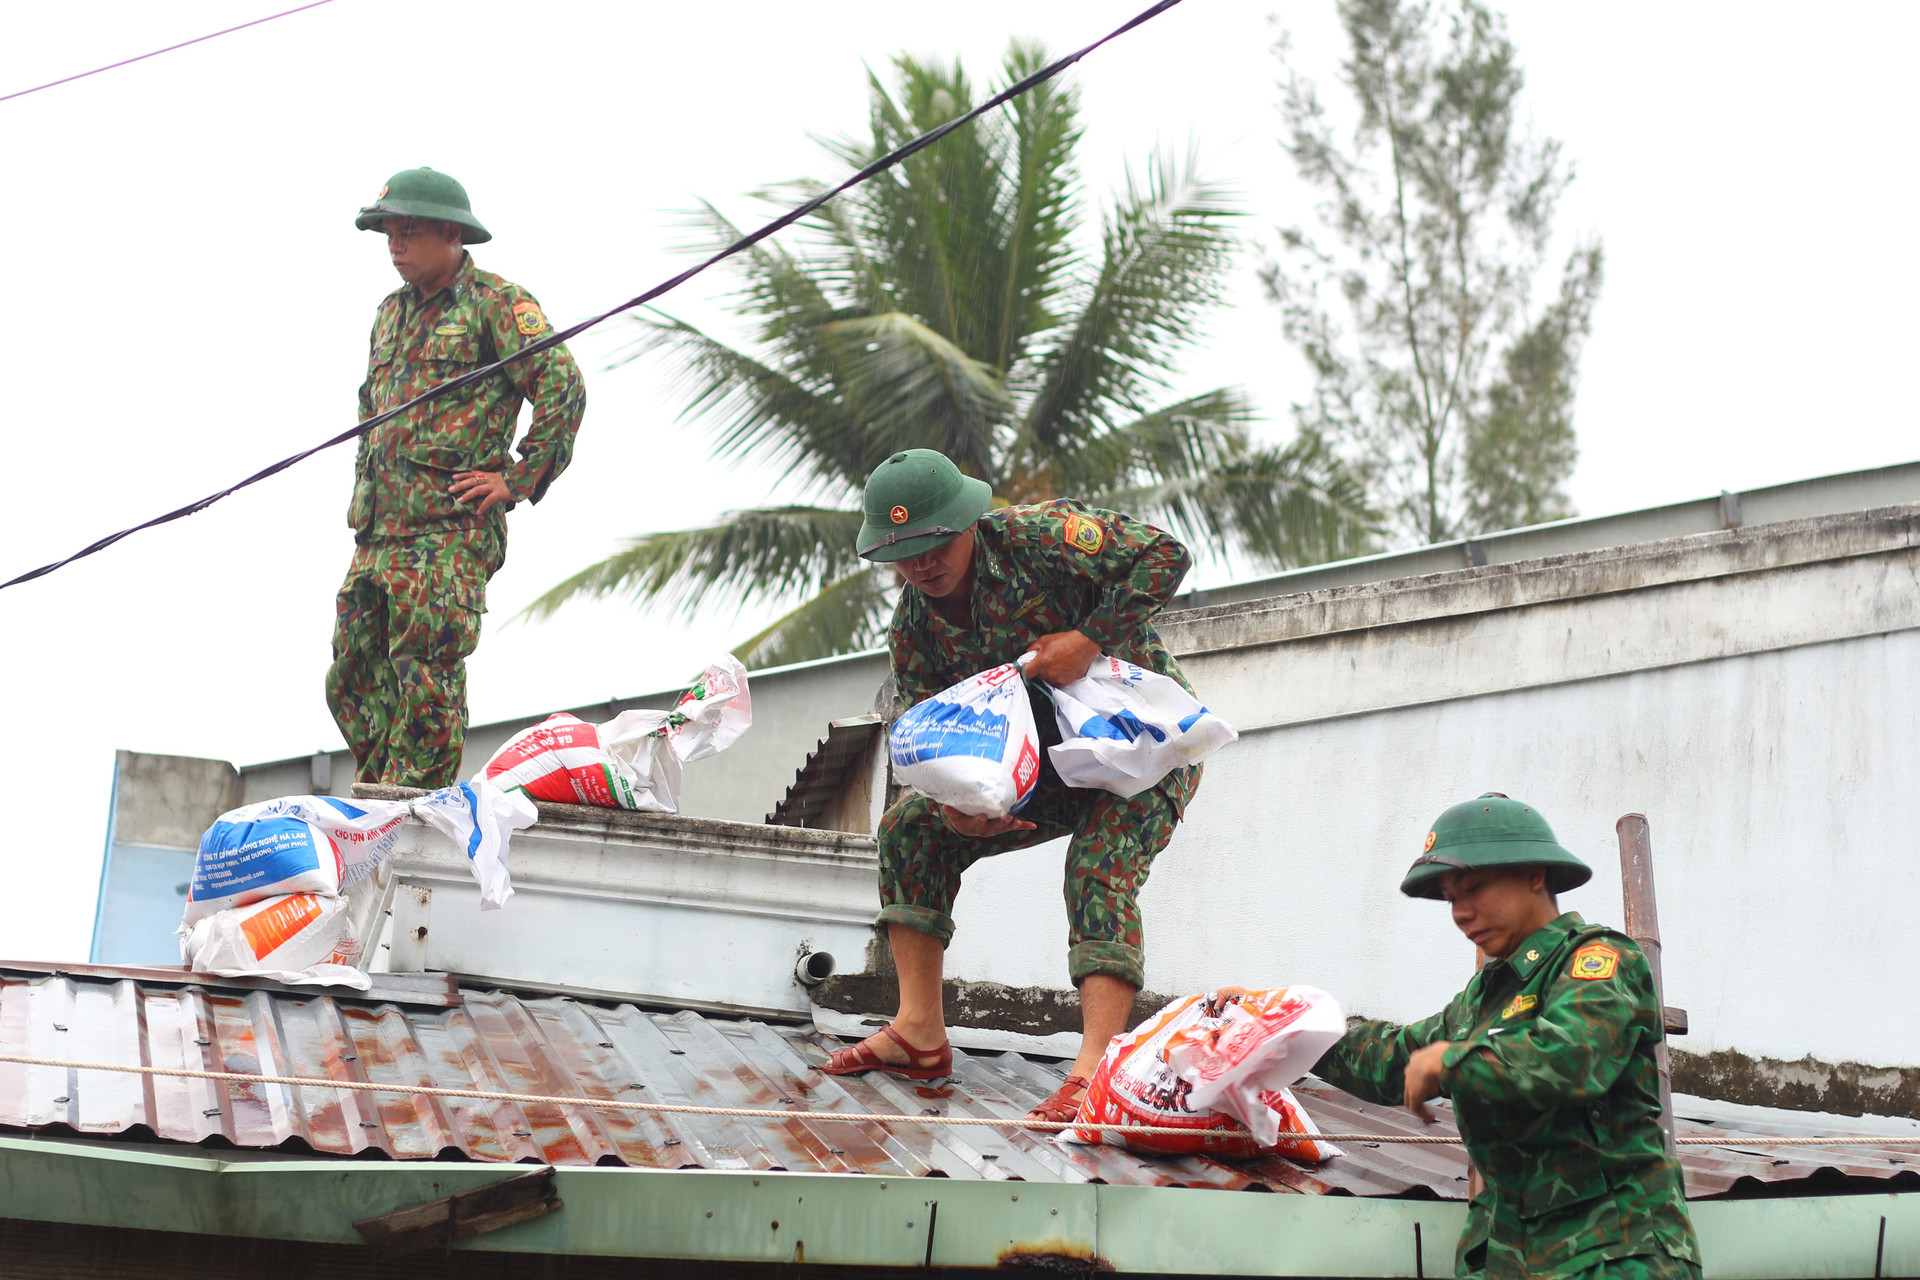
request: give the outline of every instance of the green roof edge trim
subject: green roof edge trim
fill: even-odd
[[[491,1251],[857,1266],[995,1267],[1008,1251],[1102,1258],[1120,1271],[1171,1274],[1386,1277],[1448,1274],[1466,1207],[1450,1202],[930,1178],[557,1167],[562,1211],[466,1241],[457,1247]],[[0,1215],[16,1219],[357,1245],[353,1222],[525,1173],[530,1166],[341,1160],[238,1160],[163,1154],[80,1141],[0,1138]],[[1696,1203],[1693,1207],[1710,1278],[1869,1275],[1920,1274],[1920,1192]]]

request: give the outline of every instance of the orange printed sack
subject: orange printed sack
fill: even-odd
[[[1076,1118],[1076,1124],[1136,1124],[1181,1129],[1183,1134],[1120,1134],[1080,1127],[1062,1133],[1067,1141],[1120,1145],[1138,1153],[1248,1158],[1277,1153],[1315,1164],[1341,1152],[1318,1138],[1316,1126],[1287,1088],[1305,1074],[1345,1031],[1345,1016],[1331,995],[1312,987],[1295,986],[1229,995],[1210,993],[1174,1000],[1137,1029],[1113,1038],[1096,1070]]]

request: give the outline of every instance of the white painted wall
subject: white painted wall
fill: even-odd
[[[1638,810],[1651,820],[1669,1003],[1689,1010],[1692,1031],[1679,1048],[1898,1066],[1920,1066],[1920,780],[1920,650],[1913,552],[1884,546],[1879,551],[1722,574],[1709,556],[1706,576],[1683,584],[1554,599],[1544,586],[1508,607],[1321,633],[1185,659],[1202,697],[1250,732],[1212,762],[1187,818],[1144,891],[1150,990],[1178,994],[1218,984],[1314,983],[1337,994],[1350,1012],[1408,1020],[1437,1010],[1471,973],[1472,953],[1439,904],[1403,898],[1396,889],[1439,811],[1489,789],[1533,802],[1597,875],[1561,905],[1617,926],[1622,917],[1615,819]],[[959,978],[1058,987],[1066,980],[1060,844],[983,862],[967,875],[947,971]]]

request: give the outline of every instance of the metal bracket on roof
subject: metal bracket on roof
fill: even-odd
[[[1722,490],[1719,501],[1723,527],[1730,529],[1741,527],[1743,520],[1740,495],[1730,491]]]
[[[558,1198],[552,1166],[472,1190],[354,1222],[354,1226],[379,1259],[388,1259],[439,1247],[450,1247],[454,1241],[482,1234],[560,1210],[564,1203]]]
[[[1484,567],[1488,562],[1485,547],[1481,541],[1474,539],[1468,539],[1463,544],[1463,551],[1470,567]]]

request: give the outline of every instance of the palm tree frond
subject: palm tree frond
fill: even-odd
[[[1247,452],[1247,426],[1252,416],[1251,407],[1239,388],[1221,388],[1189,398],[1147,414],[1126,425],[1083,440],[1065,441],[1049,454],[1045,466],[1026,474],[1037,480],[1043,479],[1048,491],[1028,492],[1023,485],[1009,486],[1008,500],[1023,502],[1195,476],[1232,462]]]
[[[1203,472],[1108,492],[1088,501],[1160,521],[1189,541],[1202,541],[1218,552],[1237,546],[1264,568],[1290,568],[1347,558],[1370,551],[1380,523],[1378,515],[1367,506],[1362,481],[1316,437],[1302,436],[1280,448],[1250,449],[1232,461]]]
[[[735,649],[748,665],[762,668],[828,657],[881,645],[898,590],[891,566],[869,565],[837,580]]]
[[[862,513],[815,507],[788,506],[731,512],[712,525],[688,530],[647,534],[630,540],[625,548],[565,580],[530,603],[520,616],[538,620],[550,616],[570,599],[625,594],[640,602],[659,602],[686,614],[713,604],[715,592],[737,607],[819,589],[864,564],[854,552]]]
[[[1034,389],[1022,429],[1022,445],[1042,456],[1064,439],[1093,434],[1112,419],[1134,417],[1147,387],[1164,384],[1179,350],[1192,341],[1200,314],[1218,301],[1237,241],[1230,224],[1240,213],[1229,203],[1225,188],[1198,178],[1192,155],[1182,164],[1161,153],[1138,182],[1129,172],[1126,197],[1105,223],[1099,276],[1079,291],[1077,313],[1058,344],[1040,357],[1030,377]]]
[[[865,452],[882,458],[899,449],[924,446],[942,451],[965,471],[991,480],[994,476],[996,435],[1011,413],[1011,404],[997,371],[968,356],[965,351],[914,317],[898,312],[834,322],[822,327],[822,342],[832,354],[839,388],[848,412],[868,446]]]

